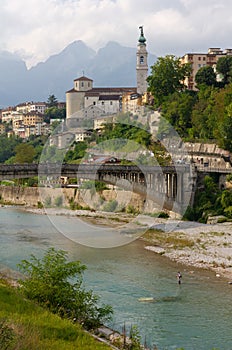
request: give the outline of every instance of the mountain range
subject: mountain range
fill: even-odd
[[[137,48],[133,48],[122,46],[116,42],[109,42],[102,48],[96,51],[87,46],[83,41],[78,40],[73,42],[66,47],[59,53],[51,56],[44,62],[39,63],[34,67],[27,69],[26,64],[20,57],[15,54],[5,51],[0,51],[0,108],[4,108],[10,106],[14,106],[20,103],[28,101],[32,101],[36,102],[47,101],[49,95],[54,94],[59,101],[65,101],[65,92],[73,87],[73,80],[84,75],[94,80],[94,87],[99,87],[136,86],[136,54]],[[156,55],[148,54],[148,63],[149,67],[155,63],[156,59]]]

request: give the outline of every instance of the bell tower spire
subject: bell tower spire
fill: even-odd
[[[137,84],[137,92],[140,94],[144,94],[147,90],[147,81],[146,81],[148,74],[148,69],[147,58],[148,54],[146,48],[146,38],[144,37],[143,26],[139,26],[140,32],[140,36],[138,40],[137,51],[137,62],[136,66]]]

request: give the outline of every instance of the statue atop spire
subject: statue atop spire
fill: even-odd
[[[143,26],[139,26],[140,31],[140,35],[139,40],[138,40],[140,44],[145,44],[146,40],[146,38],[144,36],[143,30]]]

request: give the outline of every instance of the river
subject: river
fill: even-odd
[[[232,319],[232,305],[231,301],[232,287],[225,280],[218,278],[212,272],[188,268],[171,262],[166,258],[144,249],[144,242],[139,240],[114,248],[90,248],[74,242],[59,232],[55,223],[59,224],[61,220],[67,229],[75,225],[79,230],[84,232],[88,229],[89,236],[97,234],[95,226],[90,226],[80,219],[72,219],[65,217],[54,217],[52,221],[45,215],[39,215],[28,213],[18,209],[2,207],[0,211],[0,268],[5,271],[9,269],[17,270],[17,265],[23,259],[29,259],[32,253],[40,258],[50,245],[58,249],[66,250],[72,260],[76,259],[87,265],[87,270],[84,275],[84,281],[86,289],[93,289],[96,294],[100,295],[102,301],[111,304],[114,310],[114,317],[112,322],[109,326],[121,331],[124,324],[129,328],[132,324],[137,326],[143,339],[151,346],[156,345],[159,350],[170,350],[182,347],[186,350],[211,350],[215,348],[222,350],[228,350],[232,349],[231,323]],[[176,274],[179,269],[183,275],[183,284],[177,285]],[[139,302],[140,297],[153,297],[155,302]]]

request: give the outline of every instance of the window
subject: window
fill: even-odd
[[[82,80],[81,85],[81,87],[84,87],[84,82]]]
[[[144,56],[140,56],[140,64],[143,64],[144,62]]]
[[[201,59],[201,57],[198,57],[199,62]]]

